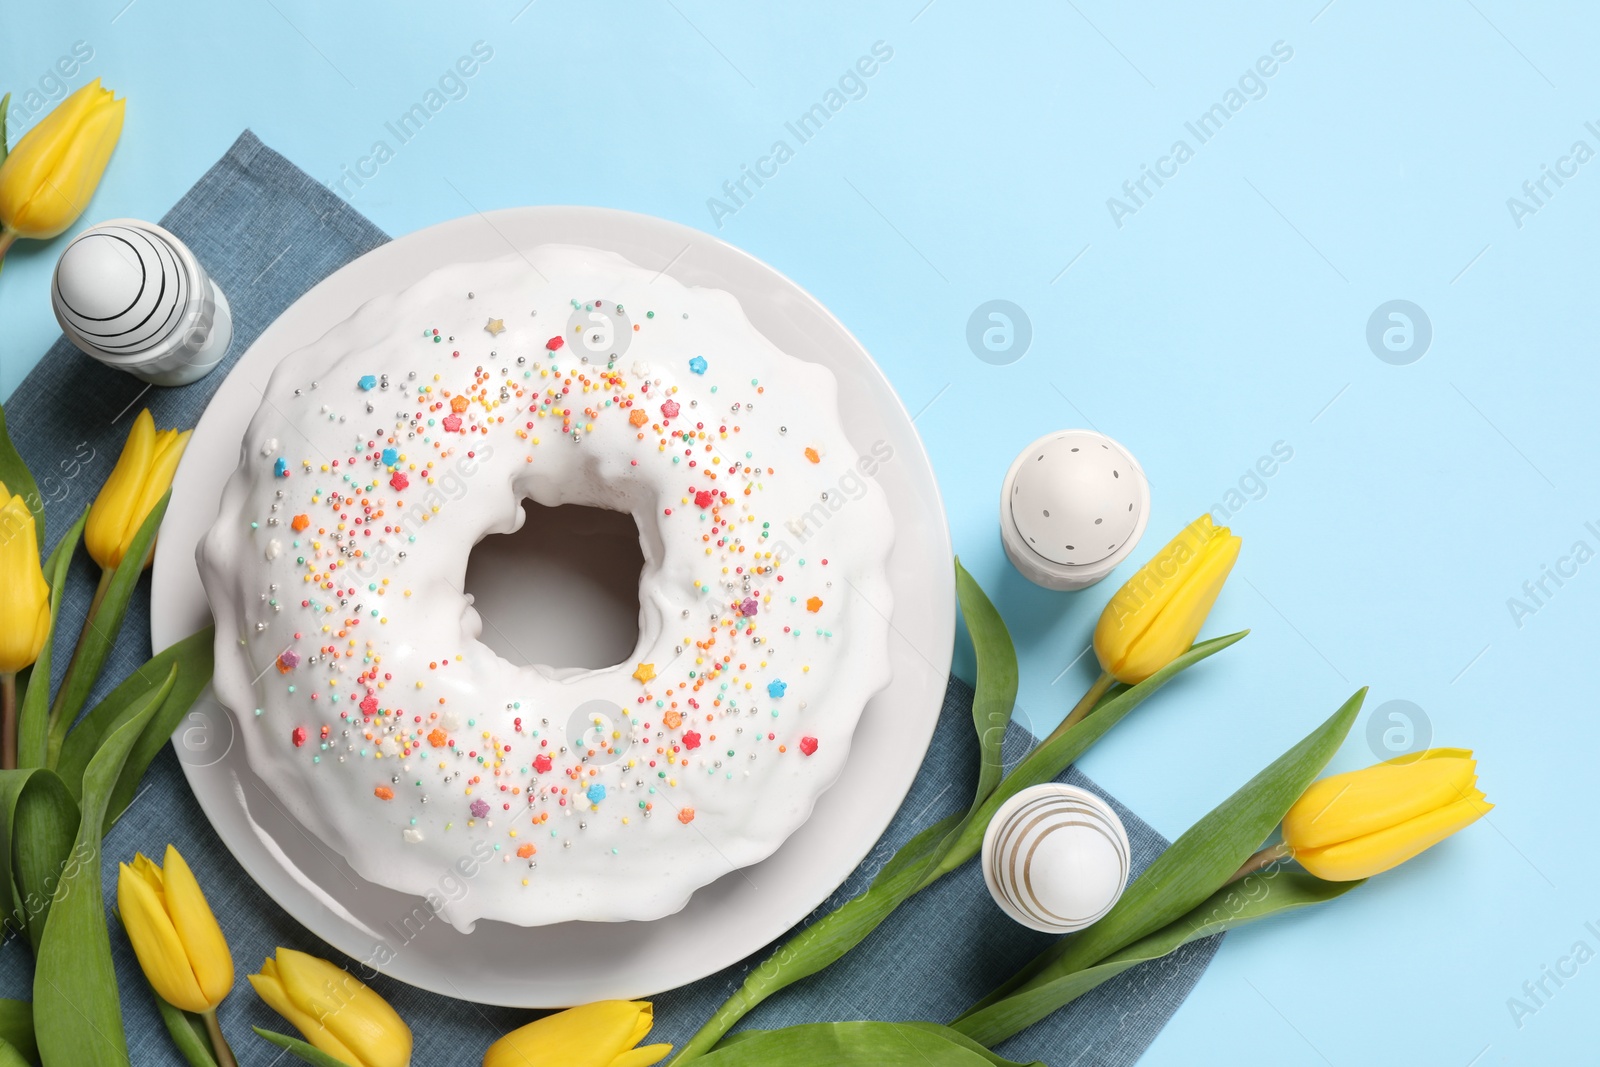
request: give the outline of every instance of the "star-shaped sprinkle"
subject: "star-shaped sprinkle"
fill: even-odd
[[[487,321],[484,329],[493,336],[497,336],[506,330],[503,319],[497,318],[492,318]]]
[[[653,679],[656,675],[655,667],[653,663],[640,663],[633,673],[632,677],[642,683],[647,683]]]

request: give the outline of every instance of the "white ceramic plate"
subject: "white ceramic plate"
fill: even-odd
[[[950,538],[931,465],[903,406],[865,350],[820,303],[774,269],[709,235],[664,220],[600,208],[544,207],[506,210],[454,220],[397,239],[347,265],[311,290],[272,324],[234,367],[200,421],[179,469],[155,557],[152,636],[159,649],[209,623],[210,615],[195,563],[195,547],[216,516],[220,492],[239,459],[241,435],[273,370],[284,355],[315,340],[372,297],[402,289],[443,264],[486,260],[554,241],[619,252],[642,266],[661,269],[684,283],[726,289],[738,297],[752,323],[786,353],[830,367],[838,378],[845,425],[856,449],[866,455],[880,441],[894,450],[878,473],[898,526],[891,560],[893,682],[866,707],[842,778],[819,800],[810,820],[770,858],[700,889],[681,913],[650,923],[571,923],[530,929],[485,921],[465,936],[431,914],[424,901],[365,881],[287,815],[234,748],[232,717],[207,692],[176,733],[174,743],[202,810],[243,867],[287,911],[324,940],[392,977],[441,994],[483,1003],[525,1007],[558,1007],[600,999],[648,997],[708,975],[762,948],[824,901],[866,855],[897,810],[920,767],[941,706],[952,651],[955,611]],[[516,598],[502,597],[511,642],[576,665],[638,607],[600,590],[592,619],[561,628],[510,611]],[[502,536],[483,542],[473,554],[498,553],[489,574],[520,566],[529,583],[583,580],[551,569],[535,541]],[[468,582],[486,615],[498,615],[493,589],[474,590],[470,568]],[[471,893],[470,881],[445,876],[440,894]],[[569,536],[584,536],[584,517],[572,517]]]

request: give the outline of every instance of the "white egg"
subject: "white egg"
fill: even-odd
[[[126,218],[103,223],[80,234],[63,250],[52,279],[52,304],[60,326],[74,345],[96,360],[154,384],[177,385],[196,380],[221,362],[232,341],[231,315],[225,298],[184,243],[161,227]]]
[[[190,281],[171,245],[158,235],[127,226],[107,225],[86,232],[68,246],[61,256],[54,280],[56,309],[63,325],[103,354],[118,360],[134,357],[166,341],[183,323],[192,295]]]
[[[1112,908],[1125,889],[1131,868],[1131,851],[1124,826],[1110,806],[1090,792],[1060,783],[1046,783],[1020,792],[997,811],[986,830],[981,861],[986,883],[997,904],[1012,918],[1031,929],[1065,934],[1094,924]]]
[[[1017,569],[1035,583],[1054,589],[1078,589],[1099,581],[1132,552],[1148,523],[1149,485],[1140,466],[1120,443],[1089,430],[1068,430],[1050,434],[1031,443],[1012,464],[1002,487],[1000,524],[1004,548]]]

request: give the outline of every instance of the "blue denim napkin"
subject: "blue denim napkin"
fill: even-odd
[[[46,551],[70,526],[114,464],[133,414],[148,405],[160,426],[193,426],[229,367],[288,306],[321,279],[389,238],[354,209],[247,131],[160,222],[189,245],[231,301],[235,335],[227,363],[202,381],[181,388],[153,388],[91,360],[62,338],[26,378],[5,408],[12,436],[40,483],[47,510]],[[772,1028],[810,1021],[865,1019],[946,1021],[1007,978],[1052,940],[1011,923],[990,901],[975,863],[968,865],[909,902],[840,963],[770,999],[745,1019],[745,1027]],[[224,1030],[244,1066],[279,1063],[281,1053],[251,1034],[250,1025],[291,1029],[250,992],[242,977],[281,944],[359,967],[303,929],[246,876],[199,811],[170,747],[153,763],[139,797],[106,838],[102,867],[111,914],[117,863],[139,851],[158,857],[171,841],[197,873],[229,939],[241,978],[221,1013]],[[1004,1056],[1068,1067],[1117,1067],[1135,1062],[1191,990],[1218,947],[1216,937],[1189,946],[1166,960],[1129,971],[999,1047]],[[927,760],[900,812],[866,861],[807,922],[861,890],[901,842],[964,805],[973,785],[969,738],[972,689],[952,677]],[[481,1006],[425,992],[381,977],[369,983],[407,1019],[416,1035],[416,1066],[477,1064],[491,1040],[535,1017],[533,1012]],[[179,1064],[121,928],[113,921],[112,935],[132,1060],[137,1064]],[[657,1026],[650,1040],[680,1043],[733,991],[765,951],[719,973],[655,998]],[[95,700],[150,656],[148,575],[144,578]],[[30,999],[32,964],[27,946],[13,937],[0,951],[0,996]],[[1125,823],[1132,847],[1134,877],[1168,844],[1154,829],[1108,796]],[[96,575],[80,552],[60,627],[68,635],[80,628]],[[1034,739],[1013,722],[1003,752],[1014,762]],[[1062,779],[1100,792],[1073,769]]]

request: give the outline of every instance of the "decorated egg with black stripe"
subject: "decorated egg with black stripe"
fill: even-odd
[[[171,245],[160,234],[119,224],[92,229],[78,238],[63,252],[54,278],[53,297],[62,327],[113,359],[135,357],[165,342],[181,326],[193,296],[188,275]]]

